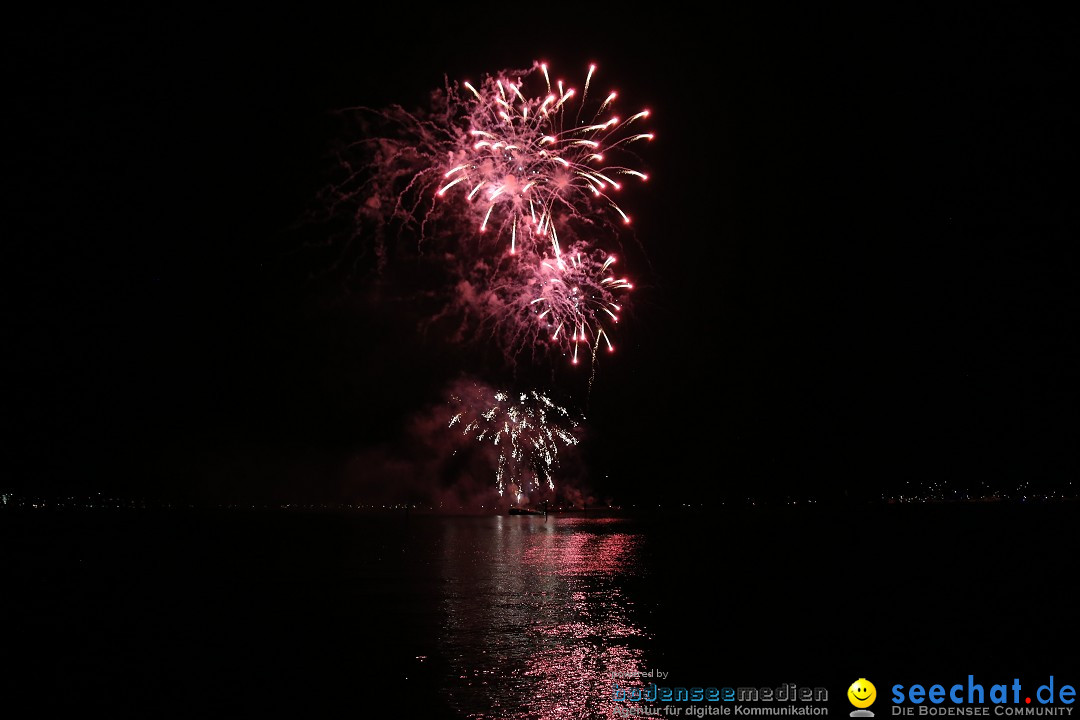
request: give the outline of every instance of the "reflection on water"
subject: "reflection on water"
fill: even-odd
[[[642,536],[628,531],[629,526],[616,519],[504,516],[444,524],[441,572],[445,583],[445,615],[439,643],[452,671],[445,684],[450,706],[470,718],[615,718],[615,704],[611,701],[613,676],[645,671],[641,646],[647,638],[642,628],[634,622],[634,609],[621,583],[639,571],[636,559]]]

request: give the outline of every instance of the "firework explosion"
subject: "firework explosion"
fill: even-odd
[[[632,283],[611,273],[614,258],[597,247],[604,238],[614,239],[631,218],[615,199],[627,180],[646,182],[648,175],[629,166],[637,159],[632,148],[654,135],[640,131],[650,112],[643,109],[624,118],[615,113],[617,92],[596,93],[593,82],[596,66],[590,66],[581,91],[550,75],[547,65],[539,62],[529,69],[501,71],[478,82],[451,83],[433,94],[428,108],[409,112],[397,105],[383,110],[359,109],[368,122],[366,138],[343,149],[340,160],[345,173],[330,191],[331,211],[349,207],[366,237],[372,237],[380,265],[393,255],[394,241],[412,236],[418,244],[434,243],[445,261],[447,298],[438,319],[458,312],[490,332],[460,332],[459,337],[487,338],[513,359],[527,351],[535,360],[545,355],[562,356],[577,365],[581,346],[588,347],[594,360],[599,349],[614,350],[611,333]]]
[[[466,212],[480,219],[476,229],[481,233],[494,229],[497,237],[509,237],[509,253],[516,253],[519,246],[550,242],[555,256],[559,255],[558,219],[564,216],[596,223],[608,207],[627,225],[631,220],[612,197],[623,187],[618,180],[630,176],[647,181],[647,175],[613,161],[629,144],[654,137],[651,133],[629,133],[630,126],[650,115],[645,109],[624,120],[609,112],[617,94],[613,90],[593,109],[589,109],[588,94],[595,66],[590,66],[579,104],[571,104],[577,92],[558,79],[553,88],[546,64],[540,64],[545,90],[540,95],[527,97],[522,91],[528,73],[504,73],[483,79],[480,91],[467,81],[461,87],[474,97],[465,100],[467,129],[457,150],[450,152],[437,196],[442,197],[454,190],[465,199]]]
[[[465,326],[476,328],[514,356],[527,352],[535,361],[542,353],[570,358],[571,364],[577,364],[583,348],[592,357],[601,349],[614,353],[612,330],[619,321],[623,296],[632,289],[632,283],[615,273],[616,257],[582,244],[557,255],[533,255],[515,260],[512,266],[491,277],[486,267],[480,267],[480,277],[460,284],[456,293],[456,306],[461,306],[466,315]]]
[[[354,235],[374,250],[378,268],[425,247],[425,271],[434,263],[443,274],[422,273],[425,278],[441,278],[418,292],[438,306],[423,324],[457,317],[462,325],[452,340],[479,342],[498,347],[513,365],[519,356],[566,358],[574,366],[584,354],[593,361],[593,380],[598,352],[615,350],[612,334],[633,283],[615,273],[616,258],[603,247],[617,241],[631,218],[616,199],[626,182],[646,182],[647,174],[634,168],[636,147],[654,136],[642,130],[650,114],[646,108],[621,117],[616,111],[617,92],[594,89],[595,65],[589,67],[581,90],[551,76],[545,63],[535,63],[530,69],[501,71],[478,82],[451,83],[432,94],[426,107],[411,111],[397,105],[379,110],[355,108],[364,124],[364,137],[339,151],[340,178],[328,189],[327,206],[332,216],[351,212]],[[570,413],[536,390],[516,394],[473,387],[452,395],[453,417],[447,426],[495,451],[496,483],[501,495],[510,483],[523,490],[555,489],[552,475],[560,449],[577,444]]]
[[[617,278],[608,272],[617,259],[609,255],[601,260],[585,252],[574,252],[541,261],[538,273],[540,279],[540,295],[529,303],[533,306],[539,324],[551,332],[551,342],[559,342],[560,334],[564,339],[562,344],[568,348],[572,345],[572,363],[578,363],[578,344],[592,342],[593,353],[602,339],[609,352],[614,351],[608,328],[619,320],[618,314],[621,310],[616,293],[631,290],[632,284],[624,278]]]
[[[557,465],[560,448],[577,446],[578,440],[573,433],[578,424],[567,409],[556,404],[544,394],[535,390],[513,394],[474,385],[457,389],[450,395],[450,403],[454,413],[447,427],[460,430],[461,435],[487,445],[497,453],[496,483],[500,496],[511,483],[524,492],[543,489],[554,490],[552,471]]]

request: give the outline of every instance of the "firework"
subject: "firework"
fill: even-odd
[[[399,256],[420,260],[409,245],[428,245],[423,254],[423,272],[396,276],[428,282],[424,289],[408,286],[431,311],[420,324],[459,323],[460,329],[447,335],[462,342],[491,341],[514,365],[522,354],[534,358],[566,357],[571,363],[615,349],[611,336],[632,283],[613,274],[614,257],[598,248],[616,243],[630,217],[617,198],[625,183],[647,181],[647,174],[637,169],[636,149],[654,136],[647,131],[648,109],[619,115],[616,91],[599,90],[593,65],[576,88],[553,76],[545,63],[534,63],[531,68],[501,71],[475,82],[449,82],[421,108],[409,110],[397,105],[379,110],[356,108],[364,125],[364,137],[339,149],[341,174],[327,191],[326,202],[332,215],[350,212],[356,230],[349,240],[362,238],[361,248],[374,247],[380,269]],[[404,283],[390,284],[406,293]]]
[[[624,278],[616,277],[611,271],[616,261],[614,256],[599,252],[577,251],[542,260],[537,270],[539,278],[539,296],[529,302],[537,323],[550,338],[550,342],[561,348],[571,357],[574,364],[578,362],[579,345],[584,344],[595,353],[602,341],[609,353],[614,351],[610,328],[618,322],[622,308],[618,301],[619,294],[632,289],[632,284]]]
[[[639,141],[652,139],[653,133],[637,131],[650,112],[645,109],[621,119],[614,111],[616,92],[590,98],[588,94],[596,65],[590,67],[582,93],[558,80],[553,84],[546,64],[537,64],[529,71],[504,72],[484,78],[478,88],[466,81],[452,91],[464,114],[464,130],[459,147],[448,155],[437,196],[465,200],[464,210],[473,217],[478,232],[493,232],[499,237],[508,239],[510,252],[536,241],[550,242],[559,253],[559,219],[566,218],[594,223],[605,222],[613,215],[627,225],[631,220],[614,198],[628,177],[647,181],[647,175],[622,163],[633,157],[629,147]]]
[[[450,395],[452,415],[447,427],[495,451],[496,457],[496,483],[499,493],[503,494],[508,484],[515,484],[524,491],[554,489],[553,471],[557,464],[560,450],[577,445],[579,439],[573,434],[579,423],[567,409],[556,404],[546,395],[537,391],[510,393],[476,385],[462,385]]]
[[[559,255],[526,253],[507,267],[492,269],[485,265],[474,267],[474,278],[458,288],[456,295],[473,325],[511,358],[526,352],[535,362],[545,355],[564,357],[576,365],[584,354],[593,359],[598,351],[615,352],[613,331],[620,319],[625,297],[633,286],[629,280],[615,273],[616,257],[580,242]]]
[[[324,192],[324,202],[332,214],[349,211],[366,230],[373,229],[381,253],[390,228],[415,231],[418,241],[438,238],[462,253],[478,235],[497,238],[510,253],[536,241],[558,245],[568,223],[613,229],[631,220],[616,197],[627,181],[646,182],[647,174],[632,167],[638,159],[634,148],[654,135],[643,131],[650,111],[643,109],[622,117],[615,113],[617,92],[598,94],[591,89],[595,66],[590,66],[582,92],[551,77],[546,64],[537,63],[527,70],[503,70],[476,83],[451,83],[432,94],[427,106],[410,110],[396,104],[383,109],[353,108],[362,123],[363,137],[338,149],[340,174]]]

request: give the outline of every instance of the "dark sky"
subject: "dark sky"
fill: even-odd
[[[717,21],[662,12],[568,10],[544,19],[533,4],[522,13],[453,9],[439,15],[263,10],[256,14],[44,11],[4,23],[5,208],[0,255],[3,366],[0,487],[26,492],[118,492],[146,497],[326,499],[357,495],[340,473],[349,456],[394,439],[405,421],[465,364],[386,308],[372,307],[342,273],[323,273],[326,254],[307,251],[321,230],[301,222],[331,170],[327,150],[342,137],[332,111],[346,106],[417,102],[443,82],[545,59],[571,77],[595,60],[605,80],[652,108],[656,139],[644,156],[652,191],[635,203],[638,289],[620,337],[623,352],[601,365],[588,405],[587,461],[593,490],[622,501],[656,496],[691,502],[747,494],[875,497],[910,480],[1062,485],[1079,469],[1077,204],[1067,187],[1077,171],[1075,22],[1016,10],[773,11],[752,14],[716,8]]]

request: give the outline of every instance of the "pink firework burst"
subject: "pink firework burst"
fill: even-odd
[[[571,362],[577,365],[580,345],[584,344],[595,353],[602,343],[610,353],[614,351],[611,336],[611,327],[618,323],[621,310],[620,296],[634,287],[626,278],[616,277],[612,270],[617,258],[600,251],[576,251],[541,260],[536,270],[539,280],[538,296],[529,302],[536,322],[549,337],[549,341],[571,356]]]
[[[647,175],[626,165],[634,158],[630,145],[653,138],[653,133],[637,131],[650,112],[644,109],[622,119],[614,111],[617,92],[589,96],[596,65],[590,66],[582,92],[560,80],[552,82],[546,63],[537,63],[528,71],[506,71],[484,78],[478,88],[467,81],[451,90],[459,107],[463,109],[466,128],[455,151],[449,152],[436,196],[464,202],[480,233],[494,231],[497,237],[507,238],[510,252],[515,253],[521,245],[550,241],[558,253],[560,217],[600,224],[616,217],[628,225],[630,218],[614,199],[628,177],[645,182]]]
[[[579,241],[564,252],[540,254],[531,250],[521,252],[493,266],[487,263],[474,265],[471,276],[458,284],[456,306],[465,316],[460,333],[487,338],[511,359],[526,354],[535,362],[546,356],[564,357],[576,365],[584,353],[593,360],[598,351],[614,352],[613,332],[620,319],[626,297],[633,287],[631,281],[615,273],[616,260],[614,256]]]
[[[429,289],[405,291],[422,294],[430,313],[420,324],[461,323],[447,334],[454,341],[490,340],[515,364],[518,356],[564,356],[576,365],[586,346],[594,360],[599,349],[613,350],[611,334],[631,283],[612,274],[614,259],[598,247],[617,243],[629,216],[616,199],[626,182],[645,182],[635,150],[654,136],[645,130],[650,111],[642,109],[625,116],[616,113],[616,91],[597,91],[596,66],[590,66],[581,86],[573,87],[551,75],[545,63],[534,63],[530,69],[500,71],[477,82],[451,82],[431,95],[428,104],[412,110],[396,105],[382,109],[356,108],[365,135],[339,148],[339,174],[324,195],[331,216],[352,213],[348,244],[361,239],[360,252],[373,247],[380,273],[393,258],[422,259]]]

